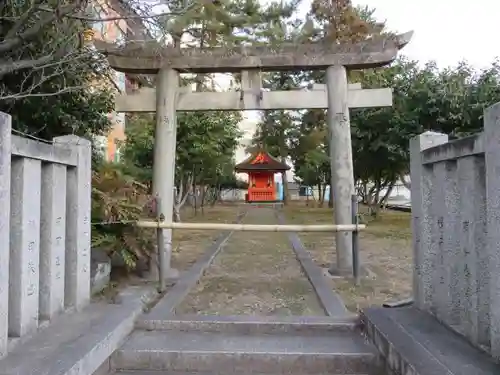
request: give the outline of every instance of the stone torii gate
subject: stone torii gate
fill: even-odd
[[[294,45],[285,44],[275,49],[266,46],[226,48],[220,47],[201,49],[176,49],[146,42],[130,44],[120,47],[100,42],[96,47],[106,55],[112,68],[125,73],[146,74],[158,74],[157,89],[144,88],[134,94],[118,96],[116,100],[116,112],[157,112],[156,121],[153,175],[153,191],[161,197],[160,211],[165,214],[165,224],[172,223],[175,163],[176,133],[176,111],[236,110],[327,109],[332,179],[331,184],[334,195],[336,224],[351,224],[351,197],[354,192],[353,166],[349,114],[349,108],[392,106],[392,92],[391,88],[375,89],[362,89],[360,84],[347,84],[347,69],[365,69],[385,66],[393,61],[399,52],[411,39],[412,31],[401,35],[380,37],[354,44],[335,44],[323,43]],[[302,70],[326,70],[326,85],[313,85],[312,90],[262,91],[260,71],[298,71]],[[186,87],[179,88],[179,73],[242,73],[242,91],[222,92],[193,92]],[[331,274],[346,274],[352,271],[352,231],[337,231],[336,236],[337,263],[330,268]],[[176,272],[170,268],[172,229],[164,229],[165,250],[166,254],[163,266],[167,271],[167,277],[175,276]]]

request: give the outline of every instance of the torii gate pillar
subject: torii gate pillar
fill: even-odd
[[[351,206],[351,198],[354,193],[354,182],[352,148],[350,123],[348,99],[348,85],[346,68],[342,66],[329,66],[326,71],[326,80],[328,107],[327,114],[327,120],[329,132],[331,179],[331,186],[334,198],[334,215],[336,224],[351,224],[352,219]],[[336,251],[337,263],[330,267],[329,271],[331,275],[348,274],[352,271],[352,232],[336,232]]]
[[[172,223],[173,217],[175,174],[177,119],[176,114],[176,97],[179,85],[179,72],[169,68],[162,68],[158,73],[156,103],[156,123],[154,145],[153,184],[153,196],[160,197],[157,209],[164,218],[165,223]],[[164,237],[158,241],[160,247],[163,242],[163,249],[157,249],[165,254],[159,260],[157,252],[151,255],[150,262],[150,277],[155,279],[159,278],[159,261],[163,262],[164,279],[177,279],[178,271],[172,268],[170,263],[172,251],[172,229],[162,229],[159,236]]]

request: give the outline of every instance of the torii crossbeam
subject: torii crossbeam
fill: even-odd
[[[96,44],[97,49],[106,55],[112,68],[122,72],[148,74],[158,74],[157,89],[143,89],[135,94],[118,96],[116,103],[118,112],[157,112],[155,143],[153,189],[161,198],[161,212],[165,214],[165,228],[173,228],[172,221],[176,136],[176,111],[221,110],[254,110],[327,108],[330,139],[330,154],[332,177],[332,186],[335,202],[335,221],[337,225],[351,225],[351,197],[354,193],[353,165],[349,116],[349,108],[392,106],[392,89],[363,89],[358,85],[347,85],[347,69],[364,69],[384,66],[396,59],[398,52],[411,40],[412,32],[400,35],[390,35],[373,38],[354,44],[321,43],[293,45],[287,43],[276,48],[265,46],[228,48],[220,47],[203,49],[160,47],[155,43],[134,43],[119,47],[100,42]],[[326,70],[326,85],[316,85],[310,90],[302,90],[263,92],[259,71],[298,71],[302,70]],[[179,87],[179,72],[200,73],[242,72],[242,90],[238,92],[193,92]],[[330,268],[330,273],[350,274],[352,267],[352,232],[336,232],[337,263]],[[170,269],[171,240],[171,229],[165,229],[166,263],[163,268]]]
[[[280,91],[263,91],[258,87],[252,86],[243,79],[241,91],[215,92],[192,92],[189,87],[183,87],[178,90],[176,98],[176,110],[181,111],[200,111],[221,110],[226,111],[286,109],[291,110],[306,109],[328,109],[326,85],[315,84],[311,89]],[[391,88],[373,89],[362,89],[360,84],[349,84],[348,103],[349,108],[383,107],[392,105],[392,92]],[[143,88],[132,94],[122,94],[117,96],[115,110],[119,112],[156,112],[156,88]],[[250,76],[257,76],[259,71],[243,71]]]

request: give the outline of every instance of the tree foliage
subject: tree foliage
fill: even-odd
[[[176,151],[176,181],[177,199],[175,212],[177,216],[189,193],[193,193],[193,186],[205,189],[209,187],[218,187],[223,183],[227,183],[234,174],[233,169],[234,165],[233,158],[240,134],[238,124],[241,118],[238,112],[208,112],[204,113],[190,112],[178,114],[177,146]],[[155,124],[154,117],[149,115],[134,115],[130,119],[127,129],[127,140],[125,144],[123,158],[126,165],[146,183],[151,183],[152,177],[154,146],[154,134]]]
[[[146,186],[138,182],[130,175],[126,173],[116,164],[102,163],[92,173],[92,222],[97,223],[92,230],[92,247],[103,251],[111,257],[117,255],[122,258],[126,266],[131,269],[135,268],[138,262],[146,263],[151,251],[155,250],[154,235],[154,230],[138,228],[130,223],[152,215],[150,208],[151,198]]]
[[[91,87],[93,82],[98,79],[97,69],[106,70],[94,58],[94,54],[82,41],[82,32],[86,26],[84,22],[69,16],[75,16],[83,11],[86,5],[84,1],[65,2],[53,0],[41,1],[21,1],[8,0],[0,4],[0,86],[0,110],[13,116],[13,125],[14,129],[46,139],[65,134],[74,134],[88,136],[101,133],[107,129],[109,122],[107,115],[112,109],[112,96],[109,90],[92,91]]]
[[[435,63],[431,62],[421,67],[417,62],[401,58],[389,67],[366,72],[362,77],[362,86],[367,87],[393,87],[393,106],[388,108],[370,109],[359,109],[352,112],[353,154],[355,165],[355,177],[359,184],[360,191],[366,200],[378,207],[385,199],[387,194],[399,180],[405,181],[409,165],[409,151],[408,146],[410,138],[427,130],[439,131],[454,137],[460,137],[480,131],[483,126],[483,113],[484,109],[500,100],[500,73],[499,66],[495,61],[488,69],[477,71],[463,61],[454,68],[438,69]]]

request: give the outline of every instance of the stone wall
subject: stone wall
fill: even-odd
[[[89,141],[72,135],[55,138],[51,144],[11,135],[11,117],[0,111],[0,358],[6,354],[10,339],[22,337],[36,330],[42,321],[50,320],[68,308],[80,309],[88,303],[90,296],[90,226],[91,202],[91,145]]]
[[[449,142],[446,135],[428,132],[412,139],[410,144],[411,158],[411,183],[414,262],[414,297],[416,306],[432,314],[449,327],[465,336],[475,345],[489,351],[495,358],[500,358],[500,119],[500,102],[485,110],[484,131],[477,135]]]

